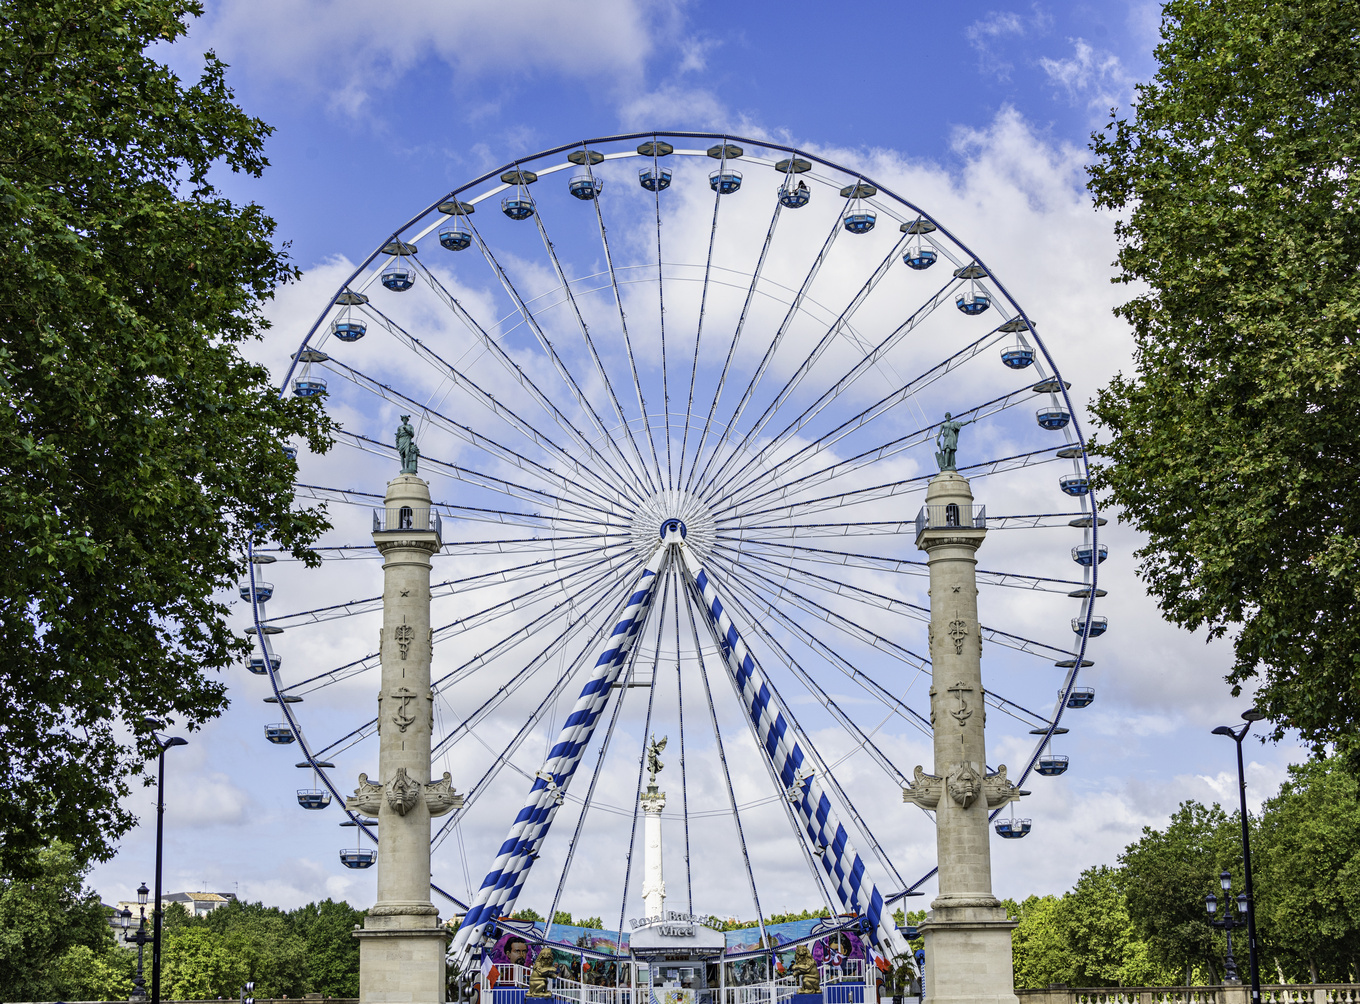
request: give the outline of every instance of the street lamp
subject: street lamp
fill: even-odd
[[[164,803],[163,790],[165,751],[172,747],[187,745],[187,741],[180,737],[160,735],[160,731],[165,725],[156,719],[144,719],[142,724],[152,735],[158,747],[157,817],[155,871],[155,902],[153,908],[153,947],[151,1004],[161,1004],[160,987],[161,936],[163,917],[162,894],[163,825]]]
[[[130,1001],[144,1001],[147,995],[143,973],[143,951],[145,945],[152,942],[153,937],[146,929],[145,907],[149,891],[144,881],[137,891],[140,914],[140,920],[135,934],[128,934],[132,915],[130,909],[124,909],[120,915],[124,942],[135,943],[138,948],[138,957],[137,972],[134,978],[134,988],[130,997]]]
[[[1246,803],[1242,743],[1253,722],[1263,720],[1266,716],[1256,709],[1252,708],[1242,713],[1243,725],[1238,727],[1219,726],[1211,734],[1228,736],[1233,739],[1236,745],[1239,791],[1241,833],[1245,883],[1245,893],[1237,897],[1238,910],[1245,913],[1248,940],[1251,989],[1251,1004],[1261,1003],[1257,939],[1254,914],[1254,902],[1248,821]],[[1225,883],[1224,887],[1225,895],[1230,887]]]
[[[1240,894],[1234,899],[1231,895],[1231,874],[1225,870],[1220,875],[1220,884],[1225,895],[1225,906],[1223,919],[1211,921],[1212,926],[1225,930],[1227,937],[1227,952],[1225,962],[1225,982],[1232,983],[1240,982],[1237,970],[1237,964],[1233,954],[1232,939],[1232,930],[1247,926],[1248,901],[1245,894]],[[1212,916],[1217,912],[1218,898],[1211,892],[1206,897],[1206,910]],[[1231,910],[1234,903],[1236,904],[1236,914]]]

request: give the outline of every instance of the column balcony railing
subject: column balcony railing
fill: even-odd
[[[442,517],[438,511],[430,507],[418,508],[405,506],[373,510],[373,533],[381,533],[411,531],[433,531],[442,541]]]
[[[916,517],[916,532],[917,536],[929,529],[965,528],[986,529],[986,505],[948,503],[941,505],[924,505]]]

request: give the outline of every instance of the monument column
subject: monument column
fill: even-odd
[[[446,997],[445,952],[448,936],[430,899],[430,819],[460,806],[463,799],[452,790],[450,774],[431,784],[430,767],[432,721],[430,595],[431,556],[441,547],[440,518],[432,510],[428,484],[416,475],[418,453],[406,415],[396,437],[403,461],[402,472],[387,485],[383,511],[375,513],[373,538],[384,559],[383,620],[380,646],[381,680],[378,702],[379,763],[377,781],[362,773],[354,796],[346,799],[346,809],[378,818],[377,901],[354,936],[360,938],[360,999],[363,1004],[442,1004]]]
[[[917,546],[927,552],[930,578],[931,615],[929,641],[932,664],[931,717],[934,736],[934,774],[916,768],[914,784],[904,792],[904,800],[936,811],[939,893],[922,928],[925,940],[927,995],[938,1004],[977,1002],[1015,1004],[1010,933],[1014,926],[991,891],[989,810],[1018,798],[1018,791],[1006,779],[1004,765],[993,775],[987,772],[984,734],[985,712],[981,674],[981,628],[978,620],[975,553],[986,537],[985,519],[975,506],[969,483],[953,469],[953,439],[939,459],[943,470],[928,485],[926,504],[917,523]]]
[[[647,753],[650,768],[649,783],[645,792],[640,798],[641,805],[644,815],[644,879],[642,889],[646,918],[659,918],[664,916],[665,886],[663,872],[661,813],[665,806],[665,793],[660,791],[656,781],[656,774],[663,768],[659,756],[668,739],[664,737],[658,743],[654,737],[649,745]]]

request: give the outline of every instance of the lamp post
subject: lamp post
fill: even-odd
[[[1236,748],[1239,789],[1241,832],[1245,885],[1245,909],[1249,956],[1249,968],[1251,985],[1250,1004],[1260,1004],[1261,1000],[1257,940],[1254,916],[1254,900],[1248,822],[1246,802],[1242,743],[1253,722],[1264,719],[1265,715],[1256,709],[1252,708],[1242,713],[1243,725],[1238,727],[1221,726],[1212,730],[1212,734],[1226,736],[1234,740]],[[1238,911],[1243,912],[1243,897],[1238,897]]]
[[[153,947],[151,1004],[161,1004],[160,987],[161,936],[163,917],[162,894],[163,826],[164,803],[163,790],[165,753],[170,747],[187,745],[187,741],[181,737],[161,735],[159,730],[163,728],[163,723],[153,719],[144,719],[143,725],[151,734],[158,747],[157,816],[155,870],[155,901],[153,907]]]
[[[140,920],[135,934],[129,935],[131,916],[131,909],[124,909],[121,913],[121,924],[123,931],[123,941],[130,943],[135,943],[138,948],[137,974],[134,978],[134,988],[130,997],[130,1001],[144,1001],[147,996],[143,971],[143,947],[154,939],[146,930],[146,916],[145,909],[149,891],[144,881],[137,890],[140,915]]]
[[[1224,916],[1220,919],[1211,921],[1212,926],[1225,930],[1227,937],[1227,952],[1225,962],[1225,982],[1234,983],[1240,982],[1237,970],[1237,964],[1233,954],[1232,939],[1232,931],[1247,925],[1246,916],[1248,909],[1247,894],[1241,893],[1234,899],[1231,895],[1231,874],[1225,870],[1219,876],[1225,902]],[[1217,912],[1218,898],[1211,892],[1206,897],[1206,910],[1212,916]],[[1231,908],[1235,902],[1236,912]]]

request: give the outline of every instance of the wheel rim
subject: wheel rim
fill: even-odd
[[[929,704],[903,702],[880,683],[886,665],[920,674],[926,602],[905,513],[885,519],[887,500],[916,498],[932,471],[929,443],[945,403],[980,422],[971,449],[981,462],[963,465],[984,500],[995,483],[1015,498],[1032,494],[1034,468],[1048,471],[1049,496],[1071,504],[997,512],[1000,528],[1082,523],[1069,568],[1081,577],[988,569],[983,585],[1071,595],[1052,607],[1054,623],[1074,622],[1068,645],[1051,629],[1047,645],[1003,628],[984,629],[1001,648],[1062,665],[1055,708],[1047,713],[997,687],[990,703],[1038,734],[1016,783],[1034,771],[1068,709],[1094,633],[1099,522],[1090,494],[1085,447],[1069,391],[1029,318],[981,260],[931,215],[863,175],[794,149],[717,134],[666,134],[676,151],[664,159],[634,152],[642,134],[598,139],[523,158],[447,194],[380,244],[340,289],[302,341],[283,388],[327,388],[336,405],[360,400],[413,411],[429,463],[421,469],[457,526],[483,528],[447,550],[444,594],[463,597],[514,582],[512,601],[475,603],[476,626],[435,632],[438,643],[484,627],[496,640],[474,660],[435,677],[442,697],[477,672],[507,672],[514,688],[556,664],[553,696],[565,701],[662,523],[683,519],[688,541],[722,579],[735,618],[765,664],[833,709],[827,678],[849,679],[897,719],[922,730]],[[286,724],[337,805],[352,773],[329,765],[372,732],[306,734],[303,711],[287,701],[372,672],[376,655],[321,673],[296,674],[270,660],[269,679]],[[688,604],[667,578],[671,608],[634,657],[677,663],[674,688],[693,693],[703,626],[686,645]],[[355,323],[403,348],[427,376],[406,386],[374,376],[375,357],[353,358],[358,339],[327,339],[337,322]],[[924,882],[900,871],[854,807],[855,792],[839,792],[888,896]],[[373,612],[372,601],[266,618],[262,595],[253,591],[255,628],[290,627]],[[780,212],[778,159],[790,156],[812,160],[810,203]],[[461,324],[467,341],[448,347],[420,338],[416,291]],[[874,751],[872,724],[840,711],[831,714],[888,781],[905,782],[905,767]],[[501,707],[493,700],[447,730],[436,744],[434,772]],[[441,845],[507,764],[523,771],[522,737],[469,792],[469,806],[435,828]],[[912,286],[915,307],[899,306],[907,321],[888,337],[874,312],[894,287]],[[806,270],[777,267],[786,235],[796,242],[819,229]],[[912,345],[940,330],[935,361],[897,374]],[[343,440],[345,449],[388,455],[377,415],[371,429]],[[299,495],[359,505],[376,504],[363,494],[305,484]],[[457,258],[439,247],[439,231],[456,226],[470,235],[470,248]],[[908,267],[912,249],[931,251],[963,276]],[[632,810],[597,796],[578,779],[568,798],[607,812]],[[1020,418],[1036,400],[1053,419],[1022,437]],[[483,303],[456,296],[463,274],[479,269]],[[496,213],[503,193],[534,208],[520,221]],[[705,199],[707,240],[687,240],[684,231]],[[572,197],[567,178],[597,174],[589,200]],[[497,184],[499,175],[532,167],[536,186]],[[665,240],[679,230],[678,244],[707,253],[673,261]],[[487,389],[498,378],[522,392],[512,405]],[[1041,438],[1053,445],[1007,452],[992,444]],[[394,268],[409,268],[413,289],[383,282]],[[568,161],[584,147],[605,152],[604,164]],[[530,630],[551,639],[524,665]],[[886,619],[883,633],[867,630],[855,611]],[[655,247],[641,239],[647,212],[655,213]],[[872,232],[849,229],[848,217],[869,213]],[[729,210],[738,200],[758,201],[764,215]],[[522,267],[537,239],[539,279]],[[525,723],[541,725],[555,702],[546,700]],[[992,307],[982,315],[961,313],[964,298]],[[1032,364],[1014,369],[1015,347],[1031,349]],[[779,796],[735,804],[737,816]],[[658,666],[643,720],[651,724]],[[710,179],[745,173],[738,188]],[[863,584],[869,573],[886,576],[886,588]],[[484,210],[440,215],[450,203]],[[1067,476],[1045,463],[1061,451]],[[681,811],[688,847],[691,811]]]

